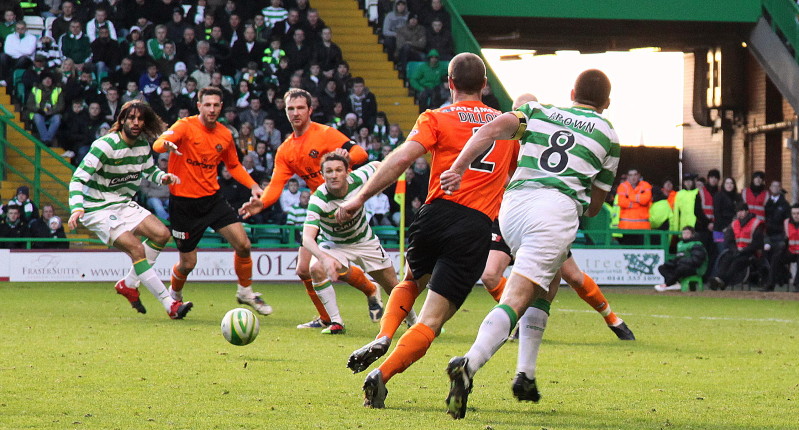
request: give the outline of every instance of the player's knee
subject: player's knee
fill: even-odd
[[[236,246],[235,251],[238,256],[244,258],[249,257],[251,253],[251,244],[249,240],[246,240]]]
[[[298,265],[298,266],[295,271],[296,274],[299,278],[304,279],[310,279],[311,277],[311,272],[309,267],[302,267]]]
[[[310,276],[315,280],[325,279],[326,275],[325,271],[321,263],[317,261],[310,266]],[[299,270],[298,273],[299,276]]]
[[[165,226],[163,229],[159,229],[155,234],[152,240],[158,244],[163,246],[164,245],[170,240],[171,236],[171,235],[169,231]]]
[[[562,273],[562,277],[565,282],[571,287],[577,289],[582,288],[583,284],[583,274],[581,271],[563,270]]]
[[[491,289],[495,288],[501,282],[502,274],[496,271],[487,270],[481,275],[481,280],[487,289]]]

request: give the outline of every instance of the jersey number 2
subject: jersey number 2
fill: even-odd
[[[491,173],[494,171],[496,162],[492,162],[486,161],[486,159],[495,147],[496,142],[494,140],[490,146],[473,161],[470,165],[469,169],[482,172]],[[473,134],[479,130],[479,127],[473,127]]]

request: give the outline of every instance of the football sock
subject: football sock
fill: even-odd
[[[613,326],[620,324],[622,322],[612,310],[607,300],[594,280],[588,275],[583,272],[583,278],[582,285],[570,285],[577,293],[580,298],[582,299],[603,316],[604,319],[607,324]]]
[[[421,323],[417,323],[410,328],[399,340],[397,346],[383,363],[379,367],[385,384],[395,374],[402,372],[415,362],[425,355],[436,335],[431,328]]]
[[[159,278],[155,271],[146,259],[142,259],[134,263],[134,269],[140,281],[162,304],[167,311],[169,311],[173,301],[167,289],[163,283]]]
[[[486,290],[493,298],[497,302],[499,302],[504,291],[507,280],[505,277],[502,277],[497,285],[492,289],[486,288]]]
[[[245,287],[250,287],[252,283],[252,269],[253,265],[251,257],[241,257],[237,254],[234,253],[234,267],[238,280],[238,284]]]
[[[173,267],[171,271],[171,286],[172,290],[177,291],[181,291],[183,288],[187,278],[188,274],[184,274],[180,271],[178,267],[179,263],[176,263]]]
[[[533,305],[527,309],[520,320],[519,327],[519,344],[517,364],[517,372],[524,372],[528,378],[533,378],[535,374],[537,359],[540,346],[542,342],[543,334],[548,320],[550,303],[543,299],[537,299]]]
[[[145,252],[145,256],[149,264],[152,266],[159,255],[164,246],[156,243],[150,239],[143,240],[143,247]],[[138,288],[140,282],[134,268],[132,267],[124,279],[126,286],[133,288]]]
[[[322,321],[328,324],[331,322],[330,317],[327,312],[322,302],[319,298],[315,290],[314,291],[313,283],[311,279],[301,279],[306,289],[306,292],[312,301]]]
[[[319,299],[323,305],[329,316],[329,321],[339,323],[343,325],[343,321],[339,309],[337,305],[336,294],[331,282],[329,279],[326,279],[319,283],[313,283],[313,287]]]
[[[362,292],[368,297],[373,296],[376,292],[376,287],[374,283],[367,279],[363,270],[355,266],[350,266],[347,272],[341,279]]]
[[[505,342],[516,324],[517,320],[517,313],[510,307],[503,304],[499,304],[494,307],[485,318],[480,327],[475,341],[470,349],[465,355],[468,359],[468,371],[470,376],[473,376],[493,355]]]
[[[380,331],[376,338],[385,336],[392,338],[403,320],[413,311],[412,307],[416,299],[420,293],[416,282],[412,281],[403,281],[396,285],[392,290],[388,300],[384,308],[384,313],[380,323]]]

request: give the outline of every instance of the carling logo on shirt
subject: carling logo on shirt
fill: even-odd
[[[135,180],[139,178],[140,173],[138,172],[133,172],[135,173],[130,173],[124,176],[111,179],[109,185],[113,186],[121,184],[126,182]]]

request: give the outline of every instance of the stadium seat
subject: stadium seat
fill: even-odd
[[[48,35],[52,35],[51,30],[53,23],[57,18],[55,17],[47,17],[49,18],[45,18],[44,25],[44,34]]]
[[[15,69],[13,75],[13,80],[12,87],[16,93],[20,103],[24,105],[27,96],[22,80],[22,78],[26,69]]]
[[[45,29],[45,20],[40,16],[25,16],[24,20],[27,26],[28,32],[37,36],[40,37],[43,33]]]
[[[701,275],[693,275],[680,279],[679,282],[681,286],[681,292],[696,291],[704,291],[704,283]]]

